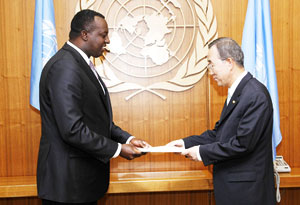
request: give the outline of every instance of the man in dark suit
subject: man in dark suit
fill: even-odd
[[[210,73],[219,86],[228,86],[228,97],[225,103],[220,119],[215,125],[214,130],[208,130],[200,135],[194,135],[183,139],[170,142],[168,146],[185,146],[186,150],[180,153],[195,161],[203,161],[204,165],[214,164],[213,173],[214,191],[216,203],[222,205],[242,205],[246,204],[253,205],[275,205],[275,192],[272,153],[272,136],[273,114],[272,103],[268,92],[265,86],[255,79],[251,74],[246,72],[243,66],[244,56],[240,46],[233,40],[229,38],[219,38],[209,44],[208,58],[208,66]]]
[[[68,42],[50,59],[43,69],[40,82],[40,111],[42,123],[42,133],[38,158],[37,177],[38,196],[42,199],[43,204],[97,204],[97,200],[105,194],[108,188],[109,180],[110,159],[119,156],[129,159],[141,156],[141,152],[136,147],[150,146],[145,142],[134,137],[113,123],[111,104],[107,88],[95,70],[93,65],[89,58],[101,56],[106,46],[109,42],[108,33],[108,27],[103,15],[91,10],[82,10],[75,15],[71,23],[71,29]]]

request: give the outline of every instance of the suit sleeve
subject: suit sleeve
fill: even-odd
[[[127,140],[127,139],[132,135],[127,132],[123,130],[118,126],[113,123],[112,126],[111,132],[111,136],[113,140],[118,142],[122,144],[125,144]]]
[[[83,151],[88,153],[104,163],[108,162],[117,150],[118,144],[112,140],[104,136],[98,134],[90,130],[83,120],[84,114],[82,110],[82,100],[83,96],[82,89],[83,83],[80,74],[80,69],[76,63],[64,60],[60,60],[53,65],[49,72],[47,80],[48,88],[48,95],[52,104],[52,110],[61,136],[65,142]]]
[[[220,124],[220,121],[217,121],[213,130],[208,130],[203,133],[200,135],[193,135],[189,137],[183,139],[185,144],[185,148],[189,148],[194,146],[201,145],[210,144],[215,142],[216,140],[216,131],[218,128]],[[224,106],[226,105],[226,101],[225,100]],[[224,107],[222,112],[223,113],[224,111]]]
[[[241,118],[242,119],[233,119],[238,122],[237,129],[233,127],[228,127],[236,130],[235,135],[229,136],[229,140],[225,142],[218,141],[210,144],[202,145],[200,148],[200,153],[204,164],[207,165],[220,162],[221,161],[236,158],[245,155],[253,150],[259,141],[261,137],[264,137],[264,132],[268,123],[272,120],[272,106],[270,101],[267,97],[265,93],[261,92],[252,95],[247,99],[239,103],[245,104],[245,110]]]
[[[211,130],[208,130],[203,133],[200,135],[194,135],[187,137],[183,139],[185,146],[185,148],[189,148],[194,146],[207,144],[214,143],[216,138],[216,134],[215,129]],[[216,126],[218,123],[217,121]]]

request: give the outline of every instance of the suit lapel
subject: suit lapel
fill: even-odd
[[[106,93],[105,97],[106,97],[107,106],[108,110],[107,108],[109,114],[110,120],[111,118],[110,125],[110,130],[112,126],[112,120],[113,122],[112,115],[112,111],[110,98],[108,90],[104,84],[105,91]]]
[[[220,122],[221,123],[232,111],[238,103],[240,99],[240,95],[242,94],[242,91],[245,86],[249,81],[249,80],[253,78],[253,77],[250,73],[246,73],[248,74],[243,78],[239,84],[236,89],[227,106],[226,105],[226,100],[225,102],[223,110],[221,115]]]
[[[108,91],[105,85],[100,76],[99,75],[102,84],[106,93],[106,95],[104,95],[101,85],[100,85],[98,80],[93,72],[90,67],[78,52],[73,48],[66,43],[65,44],[63,47],[63,48],[71,53],[76,61],[80,64],[80,68],[85,72],[88,77],[95,86],[96,87],[102,102],[105,104],[105,108],[108,113],[109,113],[110,119],[112,119],[111,116],[112,116],[111,109],[110,100],[106,98],[109,98]]]
[[[222,111],[220,119],[220,122],[224,117],[226,112],[227,106],[227,101],[226,99],[222,110]]]

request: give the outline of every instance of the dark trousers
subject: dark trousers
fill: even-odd
[[[63,203],[52,201],[47,200],[43,199],[42,200],[42,205],[97,205],[97,201],[93,202],[83,203]]]

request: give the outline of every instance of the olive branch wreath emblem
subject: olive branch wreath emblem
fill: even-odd
[[[162,82],[158,82],[145,86],[130,82],[124,82],[117,77],[112,70],[108,62],[99,58],[95,59],[96,63],[96,68],[99,74],[104,81],[110,93],[114,93],[131,90],[136,90],[124,99],[128,100],[140,93],[146,91],[158,96],[164,100],[167,98],[157,90],[165,90],[178,92],[185,91],[192,88],[203,76],[206,72],[207,68],[207,60],[206,60],[209,42],[210,42],[218,37],[217,28],[217,23],[216,18],[213,13],[212,5],[210,0],[193,0],[194,4],[197,22],[198,26],[196,34],[196,43],[193,52],[187,60],[181,65],[173,78]],[[96,6],[96,0],[84,0],[86,1],[79,0],[76,10],[78,11],[84,9],[94,9]],[[102,2],[98,2],[98,6]]]

